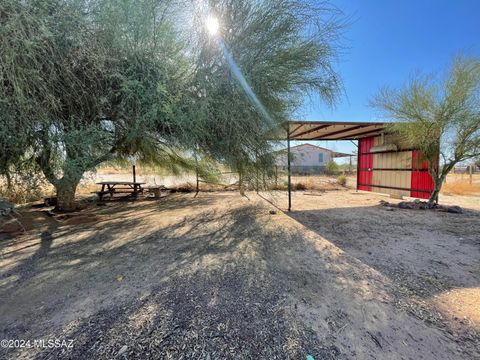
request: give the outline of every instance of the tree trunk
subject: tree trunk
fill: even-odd
[[[72,180],[68,179],[64,179],[60,180],[56,186],[55,185],[57,196],[57,204],[55,208],[56,211],[71,212],[77,210],[77,207],[75,201],[75,196],[77,185],[78,187],[79,180]]]
[[[6,180],[7,184],[7,190],[9,191],[13,190],[11,175],[9,171],[7,170],[5,173]]]
[[[239,172],[239,191],[242,197],[243,196],[245,195],[243,184],[243,181],[242,174],[243,173]]]
[[[434,189],[430,196],[429,200],[428,200],[427,204],[429,208],[433,208],[434,206],[438,201],[438,196],[440,192],[444,179],[444,178],[442,175],[440,178],[434,179]]]

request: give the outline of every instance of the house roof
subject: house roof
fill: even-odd
[[[375,136],[381,134],[385,129],[385,124],[376,122],[341,122],[319,121],[290,121],[288,124],[288,129],[289,135],[287,136],[286,132],[282,135],[279,136],[286,139],[287,137],[291,140],[355,140],[367,137]]]
[[[310,144],[300,144],[291,147],[290,150],[297,148],[303,147],[307,146],[312,147],[326,151],[330,152],[332,157],[347,157],[352,156],[354,155],[350,154],[338,152],[325,148],[316,145]],[[287,149],[283,149],[279,151],[282,152],[287,151]]]
[[[303,147],[307,146],[317,148],[325,151],[332,152],[333,152],[332,150],[315,145],[306,143],[305,144],[301,144],[289,147],[291,148],[289,149],[294,149],[296,148]]]

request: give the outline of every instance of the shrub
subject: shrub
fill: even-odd
[[[330,160],[326,165],[326,166],[325,170],[328,175],[333,175],[338,174],[339,170],[339,166],[332,160]]]
[[[295,190],[300,191],[307,190],[307,184],[300,182],[293,184],[292,188]]]
[[[192,184],[188,182],[187,183],[183,183],[173,187],[171,190],[173,192],[178,192],[187,193],[192,192],[196,190],[196,187]]]
[[[12,186],[8,186],[4,178],[0,176],[0,198],[13,203],[20,204],[41,200],[43,196],[45,196],[49,189],[44,179],[40,176],[25,172],[19,172],[11,174],[12,182]]]
[[[347,180],[346,176],[342,175],[341,175],[337,177],[337,183],[342,186],[346,186]]]

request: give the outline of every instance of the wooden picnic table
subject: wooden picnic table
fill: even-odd
[[[143,189],[142,185],[146,182],[140,182],[118,181],[104,181],[96,183],[98,185],[102,185],[101,191],[95,192],[98,194],[100,202],[105,194],[110,194],[110,197],[117,193],[125,193],[136,198],[139,193],[143,193]]]

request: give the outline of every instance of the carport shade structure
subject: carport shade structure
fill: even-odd
[[[357,155],[357,189],[369,191],[386,192],[392,195],[428,198],[433,190],[434,186],[433,181],[428,171],[428,162],[423,161],[418,150],[408,148],[403,144],[388,144],[384,141],[389,136],[384,123],[374,122],[338,122],[316,121],[291,121],[286,124],[285,129],[277,138],[283,140],[286,134],[287,147],[288,193],[288,211],[291,211],[291,179],[290,156],[290,140],[303,141],[358,140],[359,144]]]
[[[290,140],[306,141],[335,140],[356,140],[379,135],[384,132],[385,126],[383,123],[369,122],[337,122],[315,121],[289,121],[286,126],[287,156],[288,186],[288,211],[291,211],[291,177],[290,154]]]

